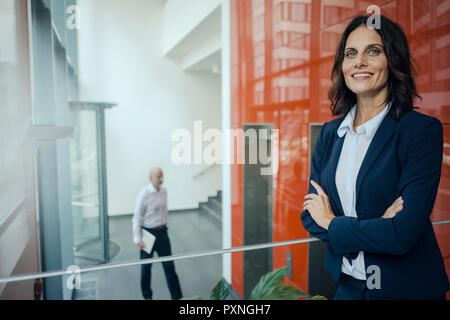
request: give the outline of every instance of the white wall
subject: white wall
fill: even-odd
[[[194,165],[174,165],[170,159],[172,147],[176,144],[170,140],[172,132],[178,128],[185,128],[193,132],[194,120],[203,120],[203,128],[221,128],[220,104],[221,100],[221,82],[219,76],[205,73],[192,73],[182,72],[180,68],[162,55],[162,29],[164,0],[78,0],[81,10],[81,27],[79,31],[79,76],[80,100],[91,101],[104,101],[118,103],[117,107],[106,112],[106,142],[109,215],[132,213],[137,193],[148,183],[148,172],[153,165],[161,166],[165,173],[165,185],[168,189],[169,199],[169,210],[197,207],[198,202],[207,200],[207,195],[214,195],[221,187],[221,168],[217,166],[195,180],[191,177],[206,166]]]
[[[163,17],[164,36],[163,43],[163,49],[165,54],[169,51],[194,28],[222,3],[222,0],[196,0],[192,1],[180,0],[167,0],[164,6]]]

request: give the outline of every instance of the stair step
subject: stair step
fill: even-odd
[[[222,209],[221,201],[220,201],[213,197],[214,198],[210,198],[208,202],[208,205],[214,209],[215,210],[216,210],[219,215],[221,215]]]
[[[200,203],[199,206],[200,212],[201,212],[211,218],[216,222],[221,224],[221,217],[217,212],[217,211],[212,208],[207,204],[209,203]]]

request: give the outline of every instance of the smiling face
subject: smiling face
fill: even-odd
[[[342,65],[342,70],[347,87],[358,96],[375,96],[384,91],[387,95],[387,87],[385,87],[388,79],[388,64],[386,56],[384,52],[383,43],[380,36],[376,31],[365,26],[362,26],[355,29],[347,38],[344,53],[344,59]]]

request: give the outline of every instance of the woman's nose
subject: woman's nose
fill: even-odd
[[[360,54],[359,53],[355,60],[355,67],[358,68],[363,67],[361,66],[366,66],[366,63],[364,55]]]

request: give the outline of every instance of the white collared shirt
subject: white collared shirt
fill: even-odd
[[[336,185],[345,216],[357,217],[356,208],[356,181],[359,170],[371,142],[379,126],[391,107],[390,101],[383,110],[370,120],[358,126],[355,133],[353,129],[353,125],[356,111],[356,103],[352,108],[343,121],[337,131],[338,137],[345,137],[336,172]],[[350,263],[344,256],[341,271],[357,279],[366,280],[366,275],[364,259],[364,252],[360,251],[356,259]]]
[[[137,197],[134,214],[132,220],[133,236],[133,240],[136,244],[142,241],[142,231],[141,227],[152,228],[167,224],[168,211],[167,210],[167,190],[162,186],[158,192],[151,182],[147,187],[142,190]]]

